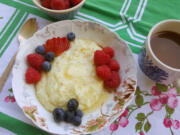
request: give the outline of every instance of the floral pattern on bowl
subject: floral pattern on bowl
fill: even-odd
[[[117,119],[131,101],[134,95],[137,82],[136,73],[136,65],[131,52],[127,44],[122,40],[114,33],[105,27],[93,22],[70,21],[62,21],[55,23],[49,25],[34,34],[33,37],[24,42],[20,45],[20,49],[17,55],[16,61],[13,70],[13,74],[12,85],[17,104],[20,106],[28,118],[31,119],[36,126],[50,133],[55,134],[87,134],[96,132],[104,128],[109,126],[115,119]],[[85,115],[83,118],[81,126],[77,127],[63,122],[59,123],[55,123],[51,113],[45,110],[36,97],[34,89],[34,85],[29,85],[25,83],[24,76],[27,66],[25,58],[26,55],[33,52],[37,45],[42,44],[48,39],[54,37],[60,36],[61,37],[65,36],[69,32],[74,32],[77,38],[80,38],[92,40],[103,46],[111,46],[115,51],[115,59],[121,64],[121,69],[119,73],[121,77],[121,83],[115,94],[114,92],[107,102],[103,104],[100,108],[93,112]]]

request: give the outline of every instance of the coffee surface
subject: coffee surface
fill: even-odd
[[[169,66],[178,69],[180,69],[180,34],[174,32],[168,31],[163,31],[158,33],[157,33],[152,36],[150,41],[151,47],[153,52],[160,61]]]

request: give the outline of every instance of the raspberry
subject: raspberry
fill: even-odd
[[[110,61],[110,56],[106,54],[106,53],[101,50],[96,50],[94,54],[94,62],[96,66],[104,65],[109,63]]]
[[[27,57],[27,61],[29,64],[31,66],[38,70],[41,70],[42,66],[43,63],[45,59],[44,58],[42,55],[35,53],[31,53],[33,54],[29,54]]]
[[[111,58],[109,65],[110,69],[114,71],[119,71],[120,67],[117,61],[112,59]]]
[[[111,79],[107,80],[104,81],[104,85],[109,88],[117,88],[120,84],[120,77],[118,73],[119,72],[112,71]]]
[[[67,50],[68,48],[69,50],[70,44],[66,37],[61,38],[59,37],[55,38],[54,38],[47,40],[46,44],[42,45],[45,47],[46,51],[46,53],[49,52],[55,52],[53,53],[57,56],[61,54],[62,52]]]
[[[98,66],[96,69],[96,75],[102,79],[103,80],[107,80],[111,78],[111,72],[110,68],[106,65],[101,65],[103,66]]]
[[[114,50],[110,47],[107,47],[103,48],[103,51],[107,54],[112,58],[114,55]]]
[[[70,0],[66,0],[64,1],[65,3],[65,7],[66,9],[70,8]]]
[[[82,0],[71,0],[71,4],[74,6],[78,5]]]
[[[50,7],[51,0],[41,0],[42,7],[43,6],[47,8],[51,8]]]
[[[52,9],[57,10],[61,10],[66,9],[66,5],[65,1],[67,0],[51,0],[51,4],[50,4]]]
[[[37,70],[32,67],[28,67],[27,72],[26,70],[25,77],[26,83],[30,84],[37,83],[39,80],[40,82],[41,76],[41,75]]]

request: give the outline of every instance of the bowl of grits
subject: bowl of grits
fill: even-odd
[[[122,114],[124,110],[130,103],[134,95],[137,81],[136,74],[136,65],[130,49],[127,44],[114,33],[107,28],[97,23],[88,21],[84,22],[76,20],[67,20],[50,24],[37,32],[32,37],[21,44],[16,59],[13,69],[13,75],[12,84],[14,95],[19,106],[27,117],[39,128],[49,133],[56,134],[87,134],[97,132],[108,126]],[[51,65],[51,70],[47,73],[41,73],[41,80],[35,84],[27,84],[25,80],[25,74],[28,67],[26,56],[31,53],[33,53],[36,47],[45,43],[49,39],[56,37],[65,37],[70,32],[75,33],[76,39],[70,43],[70,48],[65,52],[55,58]],[[93,60],[94,52],[108,46],[111,47],[116,52],[114,57],[120,64],[120,70],[118,73],[121,79],[121,83],[120,84],[113,93],[109,93],[104,86],[102,80],[97,77],[96,72],[96,67]],[[52,113],[54,108],[59,107],[66,109],[67,102],[73,98],[77,99],[79,103],[79,108],[83,111],[84,115],[80,126],[75,126],[65,122],[56,123],[53,118]]]

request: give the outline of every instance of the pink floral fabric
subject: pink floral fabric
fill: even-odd
[[[157,112],[164,110],[166,111],[166,114],[162,120],[162,125],[170,131],[169,134],[171,135],[175,135],[174,132],[174,130],[179,130],[179,134],[180,132],[180,120],[174,119],[173,117],[174,111],[175,113],[177,106],[178,108],[178,98],[176,97],[180,96],[180,90],[176,89],[176,88],[169,85],[168,86],[160,84],[157,83],[156,85],[151,88],[151,92],[150,93],[143,91],[138,87],[137,88],[135,96],[135,104],[133,104],[129,105],[121,115],[115,122],[110,125],[110,130],[112,131],[112,135],[119,127],[124,128],[126,128],[130,122],[129,119],[130,115],[136,111],[136,110],[141,109],[142,106],[147,106],[148,104],[151,111],[150,112],[146,114],[142,112],[141,114],[141,112],[137,114],[136,119],[138,121],[135,126],[135,130],[140,134],[138,135],[144,135],[150,131],[152,126],[149,117]],[[149,101],[144,101],[144,97],[151,97],[151,100]]]
[[[15,98],[14,98],[12,89],[7,90],[9,91],[9,95],[4,98],[4,101],[8,103],[9,102],[14,103],[15,102]]]

